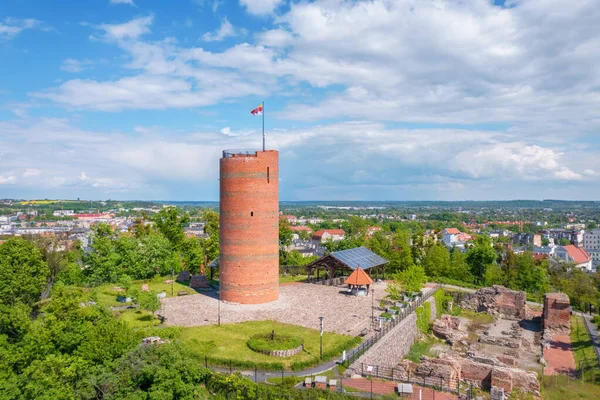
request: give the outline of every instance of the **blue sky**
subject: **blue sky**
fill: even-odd
[[[265,99],[268,146],[281,151],[280,192],[281,200],[443,200],[532,198],[593,199],[600,197],[598,149],[600,141],[600,35],[597,29],[600,13],[593,0],[556,1],[422,0],[237,0],[223,1],[201,0],[106,0],[64,1],[3,0],[0,17],[0,197],[120,199],[218,200],[218,161],[222,148],[259,148],[261,121],[248,112]]]

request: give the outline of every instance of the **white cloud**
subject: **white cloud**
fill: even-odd
[[[40,27],[41,21],[32,18],[22,19],[8,17],[1,21],[0,22],[0,40],[5,39],[11,39],[15,37],[23,31],[29,29]]]
[[[39,176],[41,173],[41,171],[37,169],[28,168],[27,170],[26,168],[22,175],[24,177],[30,177]]]
[[[230,127],[224,127],[219,131],[223,134],[227,136],[237,137],[238,136],[246,136],[254,133],[255,131],[256,130],[241,131],[237,131],[235,132],[230,129]]]
[[[74,73],[78,73],[86,70],[92,65],[92,61],[86,59],[80,60],[70,59],[66,59],[61,66],[60,69],[64,71]]]
[[[279,5],[283,3],[283,0],[239,0],[241,6],[245,7],[249,13],[257,15],[263,15],[272,13]]]
[[[6,176],[0,175],[0,185],[7,184],[15,184],[16,182],[16,177],[14,176]]]
[[[214,0],[212,6],[212,12],[215,13],[216,13],[218,9],[223,3],[221,1],[217,0]]]
[[[232,37],[237,35],[236,31],[232,24],[226,19],[224,19],[219,29],[215,33],[207,32],[202,36],[202,39],[209,42],[214,41],[221,41],[228,37]]]
[[[257,36],[259,43],[266,46],[275,47],[285,47],[291,45],[293,42],[293,37],[291,33],[283,29],[273,29],[257,34]]]
[[[153,20],[153,15],[136,18],[128,22],[120,24],[102,24],[97,27],[97,29],[103,30],[105,39],[114,40],[135,39],[150,32],[150,26]]]
[[[447,198],[503,198],[551,196],[556,187],[550,182],[561,182],[559,187],[571,189],[570,196],[590,198],[599,196],[597,177],[578,173],[578,159],[589,168],[600,168],[595,149],[582,150],[525,141],[518,134],[454,129],[391,129],[378,122],[348,122],[302,128],[267,131],[267,147],[280,150],[281,196],[286,199],[322,199],[326,197],[364,199]],[[11,190],[24,189],[35,190],[40,196],[55,190],[76,194],[83,191],[101,198],[111,191],[127,191],[126,198],[176,198],[193,183],[195,194],[205,199],[217,197],[218,160],[222,150],[228,148],[257,149],[261,146],[260,133],[252,130],[232,130],[229,126],[219,130],[173,132],[170,128],[135,126],[137,135],[83,130],[64,119],[29,119],[0,122],[0,135],[3,139],[2,154],[0,158],[0,183],[11,184]],[[21,152],[23,142],[28,143],[28,153]]]
[[[110,0],[110,4],[125,4],[133,6],[135,5],[133,1],[134,0]]]

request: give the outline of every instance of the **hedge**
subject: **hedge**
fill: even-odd
[[[262,334],[257,334],[252,336],[247,342],[247,346],[252,350],[261,353],[270,353],[271,351],[282,350],[288,350],[295,349],[303,345],[303,340],[301,337],[269,333]]]
[[[238,374],[230,375],[226,375],[207,371],[205,381],[206,388],[210,391],[214,398],[234,398],[237,400],[250,400],[259,399],[263,400],[276,399],[315,400],[319,399],[328,400],[340,400],[353,399],[354,397],[337,392],[317,389],[305,390],[285,387],[281,385],[276,386],[256,383],[249,379]]]

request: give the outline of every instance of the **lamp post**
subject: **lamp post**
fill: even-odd
[[[322,361],[323,347],[323,322],[324,318],[323,316],[319,316],[320,324],[320,358]]]
[[[375,289],[371,289],[372,297],[372,325],[374,322],[374,295]]]

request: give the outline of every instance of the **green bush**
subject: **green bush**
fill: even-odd
[[[448,313],[448,303],[454,299],[450,294],[446,294],[444,290],[440,288],[432,295],[435,299],[436,307],[436,318],[440,318],[442,314]]]
[[[417,326],[421,332],[425,333],[429,332],[430,328],[430,324],[431,310],[430,303],[426,302],[415,310],[417,317]]]
[[[234,398],[239,400],[268,399],[275,399],[338,400],[354,398],[347,395],[331,391],[314,389],[310,390],[301,390],[293,388],[283,387],[280,385],[275,386],[256,383],[249,379],[238,374],[232,375],[225,375],[214,373],[206,380],[206,386],[216,399],[218,395],[221,398]]]
[[[247,346],[252,350],[261,353],[269,353],[276,350],[288,350],[295,349],[304,344],[304,342],[302,338],[295,336],[277,334],[273,333],[259,334],[253,335],[247,342]]]

